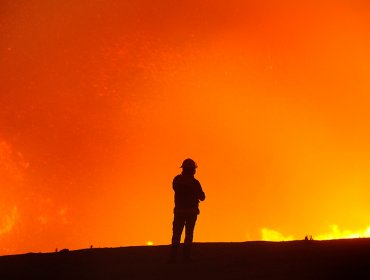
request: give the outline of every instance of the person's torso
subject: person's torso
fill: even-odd
[[[174,180],[175,200],[175,208],[179,210],[180,209],[194,209],[194,210],[198,209],[199,200],[200,184],[198,180],[193,177],[189,176],[177,175]]]

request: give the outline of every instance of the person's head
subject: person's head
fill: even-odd
[[[181,167],[183,169],[182,174],[190,175],[194,175],[196,172],[197,165],[195,161],[189,158],[187,159],[185,159],[182,164]]]

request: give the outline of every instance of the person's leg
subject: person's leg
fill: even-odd
[[[185,216],[180,214],[174,214],[173,227],[172,243],[171,248],[171,256],[170,254],[171,261],[176,261],[177,250],[178,250],[180,243],[181,239],[181,235],[185,224]]]
[[[185,224],[185,232],[184,251],[184,258],[185,260],[189,260],[190,259],[191,249],[193,239],[193,235],[195,224],[196,224],[197,216],[196,214],[192,214],[187,216]]]
[[[185,216],[181,214],[174,214],[173,227],[172,244],[179,244],[181,240],[181,236],[185,223]]]

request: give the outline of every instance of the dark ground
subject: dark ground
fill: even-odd
[[[195,243],[193,253],[194,261],[189,263],[182,262],[181,257],[176,264],[168,263],[169,246],[137,247],[89,249],[55,253],[31,253],[22,255],[4,256],[0,257],[0,279],[87,279],[91,280],[98,279],[220,279],[333,279],[370,279],[370,239],[354,239],[350,240],[318,241],[262,242],[228,243]]]

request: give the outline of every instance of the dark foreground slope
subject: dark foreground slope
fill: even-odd
[[[321,241],[263,242],[227,243],[206,243],[194,244],[194,262],[186,263],[180,261],[175,264],[167,263],[169,246],[139,247],[92,249],[80,250],[68,252],[17,255],[0,257],[0,279],[128,279],[262,279],[370,279],[370,239],[356,239],[352,240]]]

